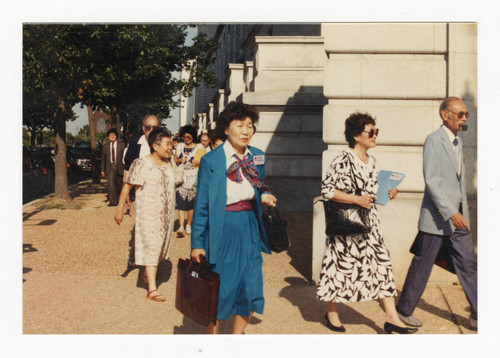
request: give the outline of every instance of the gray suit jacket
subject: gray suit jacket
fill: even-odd
[[[424,144],[423,153],[423,168],[425,184],[425,190],[421,208],[419,222],[418,226],[420,231],[438,235],[450,235],[454,232],[455,228],[449,219],[459,211],[460,203],[462,203],[462,213],[470,226],[467,199],[465,185],[465,168],[462,149],[462,141],[459,137],[458,149],[462,155],[462,166],[460,174],[452,144],[443,126],[437,130],[428,135]]]
[[[111,153],[110,146],[109,142],[105,143],[102,148],[101,161],[101,170],[107,174],[108,174],[111,169]],[[117,171],[119,175],[123,175],[124,173],[123,155],[125,147],[125,143],[121,142],[122,141],[117,141],[117,150],[115,154],[116,157]]]

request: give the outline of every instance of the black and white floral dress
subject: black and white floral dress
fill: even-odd
[[[354,302],[371,300],[394,296],[396,295],[396,289],[393,277],[391,261],[380,231],[380,222],[378,217],[377,206],[373,203],[369,213],[372,229],[370,233],[359,235],[341,235],[328,238],[317,290],[317,299],[328,302]],[[330,199],[333,193],[338,190],[351,194],[355,194],[356,188],[360,189],[362,195],[375,195],[378,189],[378,172],[375,166],[375,160],[371,155],[367,164],[363,163],[354,153],[351,149],[347,149],[334,158],[322,183],[322,195]]]

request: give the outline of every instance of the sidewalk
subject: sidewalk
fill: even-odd
[[[179,313],[174,307],[177,259],[189,256],[189,237],[171,239],[170,259],[159,267],[159,291],[167,297],[167,302],[161,303],[145,300],[146,290],[140,279],[138,270],[126,271],[126,260],[133,219],[127,215],[120,227],[113,222],[115,208],[106,206],[104,184],[92,185],[90,180],[71,186],[70,190],[80,208],[66,210],[56,209],[39,210],[42,199],[23,206],[23,334],[203,334],[204,328]],[[246,330],[246,334],[304,334],[339,335],[326,328],[323,317],[327,304],[315,299],[315,286],[306,280],[310,275],[311,249],[310,237],[312,213],[280,213],[288,222],[293,247],[287,252],[264,256],[264,290],[266,305],[264,314],[254,316]],[[416,334],[477,334],[469,328],[468,304],[460,285],[429,283],[415,314],[425,323]],[[340,306],[340,313],[348,334],[383,334],[384,314],[377,300]],[[231,319],[221,324],[221,333],[231,333]]]

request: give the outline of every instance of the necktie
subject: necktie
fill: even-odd
[[[254,163],[246,155],[243,159],[239,159],[235,153],[236,162],[230,165],[226,173],[229,179],[238,183],[243,180],[239,170],[241,167],[241,171],[247,180],[255,187],[261,192],[265,191],[270,192],[269,188],[263,183],[259,180],[256,168]]]
[[[453,142],[455,154],[458,167],[460,173],[460,151],[458,145],[458,138],[455,138]]]
[[[115,163],[115,155],[114,142],[111,143],[112,151],[112,161],[110,162]]]

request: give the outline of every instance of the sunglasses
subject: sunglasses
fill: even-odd
[[[379,131],[378,127],[377,129],[372,129],[369,131],[364,131],[362,132],[368,133],[369,138],[371,138],[375,135],[376,136],[378,136],[379,132]]]
[[[462,111],[458,113],[447,109],[447,111],[457,115],[458,119],[462,119],[465,116],[466,119],[468,119],[470,115],[470,113],[468,112],[462,112]]]
[[[151,125],[144,125],[144,129],[145,131],[149,131],[155,129],[155,128],[159,128],[159,127]]]

